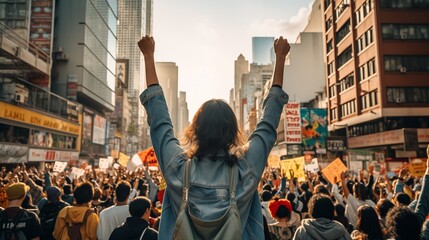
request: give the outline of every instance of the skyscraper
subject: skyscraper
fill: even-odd
[[[182,91],[179,92],[178,107],[178,133],[181,133],[189,124],[189,114],[188,105],[186,99],[186,92]]]
[[[178,92],[178,66],[173,62],[156,62],[156,69],[158,77],[160,84],[163,89],[165,97],[171,118],[176,134],[178,133]]]
[[[274,37],[252,37],[252,55],[253,59],[252,63],[262,65],[272,64],[274,61],[274,52],[273,47]]]

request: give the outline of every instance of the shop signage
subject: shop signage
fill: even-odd
[[[80,127],[76,124],[74,124],[49,116],[45,115],[32,111],[28,109],[22,108],[9,104],[0,101],[0,119],[2,118],[6,119],[20,122],[32,125],[51,129],[63,132],[71,133],[72,134],[79,135],[80,131]]]
[[[29,161],[31,162],[50,161],[54,162],[55,161],[77,161],[79,158],[79,152],[66,151],[62,151],[43,149],[31,149],[30,147],[29,154]]]
[[[302,139],[301,138],[301,122],[300,107],[300,103],[296,102],[287,103],[284,109],[285,111],[285,142],[288,144],[301,144]]]

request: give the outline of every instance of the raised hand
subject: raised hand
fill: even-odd
[[[138,45],[141,51],[144,56],[153,56],[154,54],[155,46],[155,42],[153,38],[146,35],[147,36],[142,37],[140,41],[139,40]]]
[[[274,45],[274,49],[276,56],[285,58],[287,54],[288,54],[290,50],[290,46],[287,40],[288,39],[284,39],[282,36],[276,39],[275,38]]]

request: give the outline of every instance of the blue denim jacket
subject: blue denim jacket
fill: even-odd
[[[283,106],[288,100],[288,95],[281,89],[277,87],[272,87],[263,103],[263,115],[255,130],[250,136],[247,150],[242,158],[238,159],[238,165],[237,204],[240,214],[242,230],[242,239],[253,239],[257,240],[264,239],[263,221],[260,203],[257,191],[257,186],[260,180],[269,154],[277,138],[276,132]],[[139,97],[147,112],[152,142],[160,167],[167,184],[163,205],[159,234],[159,239],[173,239],[173,232],[182,199],[182,179],[184,163],[187,159],[184,154],[184,150],[175,136],[162,89],[159,85],[154,85],[145,90]],[[189,203],[192,214],[203,220],[212,220],[222,217],[229,205],[229,196],[228,192],[230,175],[229,166],[223,159],[227,157],[225,153],[220,152],[216,157],[216,161],[203,157],[193,162],[190,175]]]

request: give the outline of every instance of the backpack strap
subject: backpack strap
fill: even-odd
[[[142,233],[141,238],[140,236],[139,240],[143,240],[143,237],[146,231],[149,227],[150,226],[146,227]]]
[[[81,223],[70,223],[66,224],[68,234],[70,239],[77,240],[82,240],[82,236],[80,230],[81,226],[83,226],[86,222],[88,218],[94,211],[92,208],[86,210],[83,220]]]
[[[230,183],[229,187],[230,197],[230,205],[235,204],[236,204],[236,190],[238,179],[238,172],[237,174],[238,169],[237,164],[239,163],[235,163],[230,169]]]
[[[185,165],[183,177],[183,193],[182,202],[187,203],[188,199],[189,187],[189,174],[191,170],[192,160],[190,159],[185,162]]]

